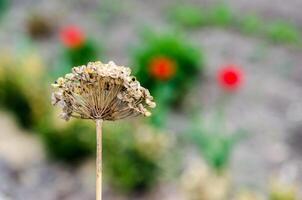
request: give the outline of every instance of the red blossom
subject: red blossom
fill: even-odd
[[[239,67],[235,65],[227,65],[223,67],[218,71],[217,78],[219,83],[222,88],[227,90],[229,91],[233,91],[239,88],[242,84],[244,78],[244,74],[243,70]]]
[[[157,79],[160,80],[164,81],[169,80],[175,75],[176,71],[176,63],[172,60],[170,58],[164,57],[157,57],[153,59],[152,59],[149,66],[149,71],[151,75],[152,76]]]
[[[72,26],[70,26],[64,27],[60,33],[60,38],[63,44],[69,48],[77,48],[83,45],[85,41],[85,35],[79,27],[70,25]]]

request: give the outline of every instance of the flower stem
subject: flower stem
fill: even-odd
[[[102,124],[103,120],[96,120],[96,130],[97,146],[97,150],[96,167],[96,200],[102,200]]]

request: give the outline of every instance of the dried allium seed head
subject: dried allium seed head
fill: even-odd
[[[52,85],[56,90],[52,95],[52,104],[61,106],[63,111],[61,117],[67,121],[71,117],[98,120],[96,119],[108,120],[112,121],[129,117],[137,116],[141,114],[149,117],[151,114],[146,107],[154,108],[156,105],[148,90],[140,86],[140,83],[131,75],[131,71],[128,67],[118,66],[113,62],[109,62],[107,65],[100,62],[90,62],[87,66],[73,67],[72,73],[66,74],[64,78],[62,77],[58,78],[56,82]]]

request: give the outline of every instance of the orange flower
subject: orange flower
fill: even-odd
[[[172,60],[170,58],[164,57],[157,57],[153,59],[152,59],[149,66],[149,71],[151,75],[152,76],[157,79],[160,80],[165,81],[169,80],[175,75],[176,71],[176,63]]]
[[[63,44],[69,48],[76,48],[80,47],[84,44],[85,40],[85,35],[79,27],[75,26],[68,26],[63,28],[60,34],[60,38]]]

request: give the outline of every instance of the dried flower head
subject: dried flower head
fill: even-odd
[[[147,107],[153,108],[157,105],[153,101],[153,99],[148,90],[142,87],[135,77],[131,76],[131,71],[129,68],[117,65],[112,61],[107,64],[104,64],[100,62],[91,62],[86,66],[75,67],[72,69],[72,73],[66,74],[64,78],[62,77],[58,78],[56,82],[52,85],[56,90],[52,95],[52,104],[55,105],[59,104],[62,108],[63,111],[62,116],[63,119],[67,120],[71,117],[86,119],[101,120],[107,120],[112,121],[129,117],[137,116],[141,114],[145,116],[150,116],[151,114]]]

